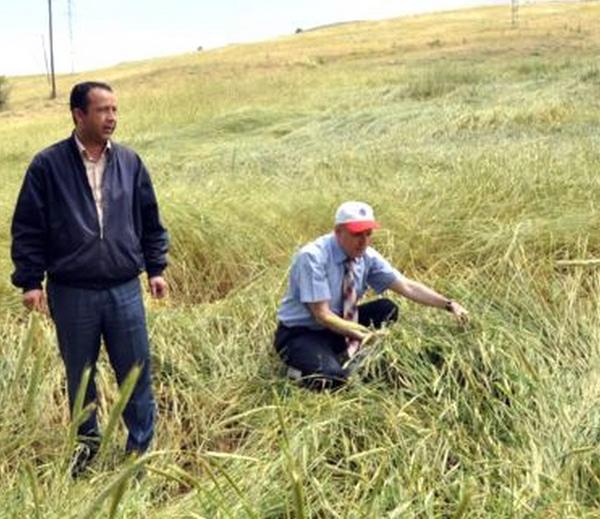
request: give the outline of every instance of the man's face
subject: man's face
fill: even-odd
[[[357,258],[363,255],[366,250],[366,248],[370,246],[372,241],[372,229],[367,230],[357,233],[351,233],[343,224],[337,226],[335,229],[335,233],[339,244],[346,254],[351,258]]]
[[[74,115],[77,125],[77,129],[81,137],[86,141],[98,144],[104,144],[110,137],[116,128],[117,120],[117,100],[115,94],[109,91],[101,88],[93,88],[88,93],[88,102],[87,112],[80,109],[74,109]]]

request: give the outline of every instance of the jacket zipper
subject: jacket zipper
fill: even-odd
[[[105,159],[104,168],[99,188],[101,202],[102,208],[101,206],[100,214],[98,214],[98,208],[96,211],[98,218],[100,233],[100,240],[104,240],[104,207],[103,186],[105,177],[106,169],[106,161]],[[98,185],[97,180],[98,169],[98,165],[96,162],[94,165],[94,178],[96,185]]]
[[[99,225],[100,231],[100,240],[104,240],[104,219],[106,204],[105,205],[104,189],[104,185],[106,181],[107,173],[109,167],[109,163],[111,158],[110,153],[107,153],[106,150],[102,153],[105,153],[104,159],[105,159],[103,172],[102,177],[100,184],[100,188],[102,203],[102,209],[101,216],[98,216]]]

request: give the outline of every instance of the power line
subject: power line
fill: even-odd
[[[69,36],[70,46],[71,68],[71,74],[75,73],[74,72],[74,53],[73,22],[72,0],[68,0],[68,18]]]
[[[46,73],[46,77],[49,85],[51,84],[51,80],[50,75],[48,64],[48,60],[45,43],[44,37],[43,33],[41,36],[41,40],[43,53],[45,69]]]
[[[55,79],[54,60],[53,37],[52,12],[52,0],[48,0],[49,20],[49,31],[50,53],[51,76],[52,84],[51,99],[56,99],[56,86]]]

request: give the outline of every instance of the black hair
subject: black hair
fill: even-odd
[[[88,92],[94,88],[98,88],[112,92],[111,86],[104,82],[86,81],[87,82],[78,83],[72,88],[70,96],[70,110],[72,111],[77,108],[81,109],[83,112],[87,112],[87,108],[89,104]]]

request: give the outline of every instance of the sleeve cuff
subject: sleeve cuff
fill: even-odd
[[[29,284],[22,287],[22,293],[37,289],[41,290],[42,288],[41,282],[36,284]]]
[[[156,268],[154,269],[146,269],[147,274],[148,278],[154,278],[152,277],[162,276],[164,269],[162,268]]]

